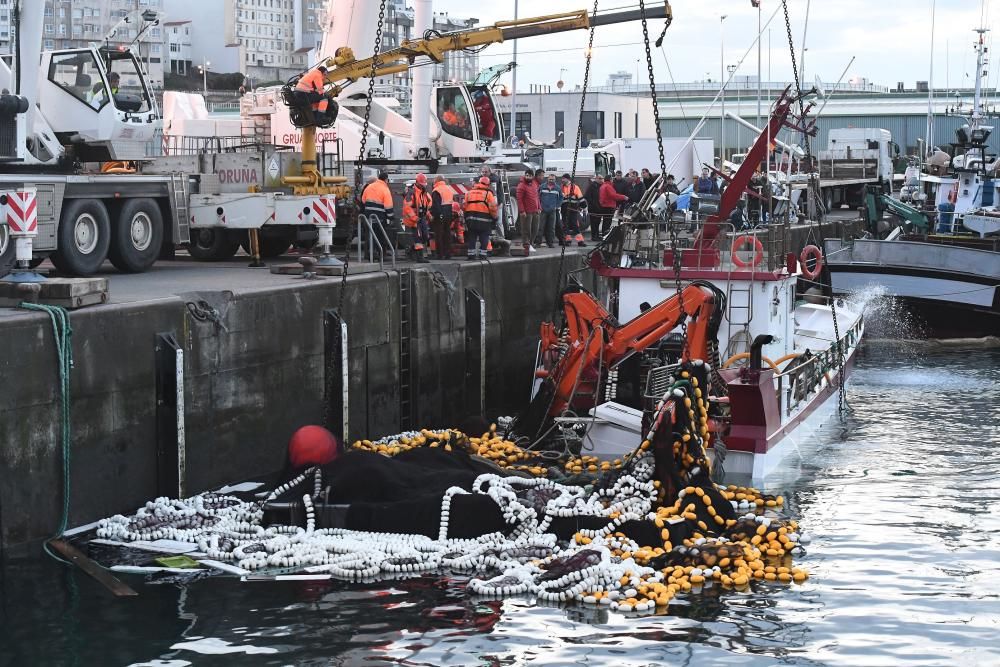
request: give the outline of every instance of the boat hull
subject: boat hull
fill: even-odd
[[[803,445],[837,414],[840,402],[839,395],[840,382],[837,374],[833,373],[828,381],[808,399],[806,404],[793,416],[767,435],[766,440],[757,442],[753,452],[742,449],[729,449],[723,465],[726,473],[726,482],[734,482],[746,479],[753,483],[760,483],[775,473],[779,467],[790,468],[786,460],[793,456],[802,457]],[[857,346],[848,352],[843,371],[845,385],[849,381]]]
[[[914,317],[918,326],[915,331],[893,331],[908,337],[928,336],[940,338],[1000,336],[1000,253],[984,250],[919,242],[859,240],[848,246],[837,240],[826,240],[832,286],[836,293],[849,293],[870,290],[875,286],[883,286],[886,294],[899,300]]]

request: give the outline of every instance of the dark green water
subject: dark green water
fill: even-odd
[[[484,602],[467,599],[459,581],[420,579],[363,587],[342,584],[254,583],[216,577],[182,586],[127,579],[141,593],[137,599],[115,600],[86,576],[65,569],[43,558],[8,560],[3,570],[0,617],[0,665],[381,665],[676,665],[1000,665],[1000,351],[875,344],[864,349],[849,390],[852,416],[801,447],[802,457],[774,487],[786,493],[789,508],[814,539],[801,563],[813,573],[808,583],[792,587],[755,583],[751,593],[678,597],[665,615],[633,619],[588,609],[544,607],[527,600]]]

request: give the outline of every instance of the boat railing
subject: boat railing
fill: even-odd
[[[357,258],[359,263],[363,261],[362,246],[366,246],[369,263],[374,263],[377,254],[380,269],[384,269],[384,259],[387,252],[391,259],[392,269],[396,270],[396,254],[394,245],[380,221],[365,214],[358,214]]]
[[[678,248],[683,252],[693,250],[702,231],[708,224],[713,224],[718,232],[710,245],[701,249],[720,257],[720,264],[713,269],[725,271],[775,272],[785,266],[785,257],[789,247],[787,223],[778,222],[737,229],[733,223],[707,223],[703,220],[683,221],[673,220],[669,222],[622,222],[619,226],[622,230],[620,242],[608,244],[607,250],[607,264],[612,267],[631,268],[670,269],[669,252],[671,248],[670,224],[676,234]],[[746,237],[742,242],[736,259],[733,258],[734,243],[742,237]],[[758,252],[757,241],[760,245]]]
[[[824,381],[831,382],[830,371],[842,372],[841,365],[847,355],[860,341],[863,322],[863,316],[841,337],[824,350],[809,356],[805,361],[775,373],[774,377],[777,382],[776,390],[779,406],[786,416],[804,399],[821,387]]]

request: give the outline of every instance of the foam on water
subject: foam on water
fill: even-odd
[[[918,319],[909,311],[901,300],[890,294],[885,286],[872,283],[864,287],[847,293],[846,298],[851,305],[865,314],[866,339],[887,339],[900,340],[919,339],[925,337],[923,326]]]

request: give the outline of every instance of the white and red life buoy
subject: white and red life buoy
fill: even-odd
[[[804,247],[799,258],[801,269],[801,273],[807,280],[815,280],[821,273],[823,266],[823,257],[821,249],[815,245],[810,244]],[[814,266],[810,270],[809,260],[813,260]]]
[[[731,254],[732,262],[737,266],[741,268],[756,267],[763,261],[763,247],[761,242],[755,235],[742,235],[734,239],[731,249]],[[754,256],[748,263],[738,256],[738,251],[744,247],[749,241],[753,244]]]

